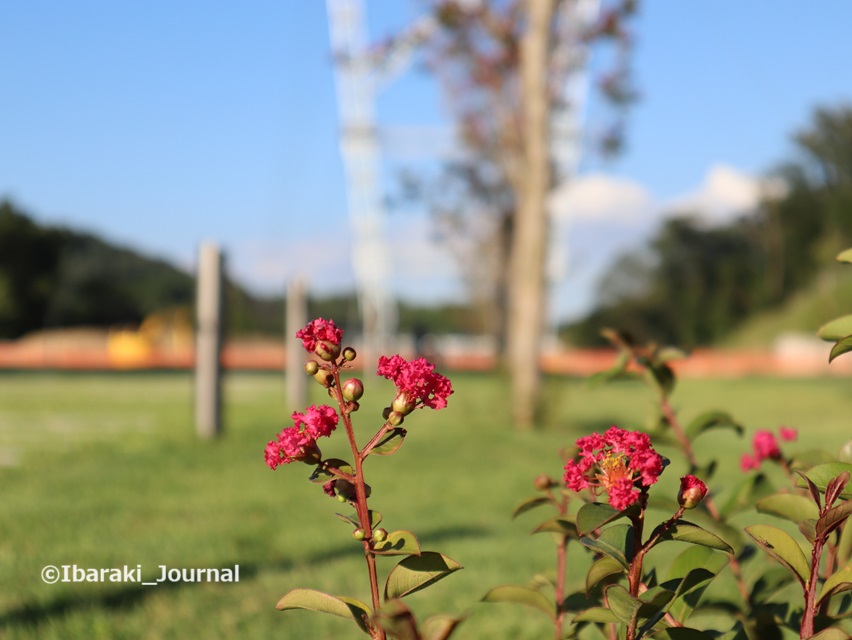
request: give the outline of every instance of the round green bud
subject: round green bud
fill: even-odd
[[[366,534],[363,528],[358,528],[353,531],[352,535],[356,540],[360,541],[364,540]]]
[[[305,363],[304,368],[306,375],[314,376],[318,372],[319,368],[319,364],[314,360],[310,360]]]
[[[316,381],[321,385],[327,388],[333,387],[334,379],[333,375],[328,371],[323,369],[319,369],[313,376]]]
[[[416,405],[416,399],[411,399],[407,393],[399,393],[392,402],[392,410],[400,413],[404,416],[410,414],[414,409]]]
[[[358,378],[350,378],[344,382],[341,388],[343,398],[348,401],[357,401],[363,396],[364,390],[364,385]]]
[[[404,415],[397,411],[391,411],[387,418],[387,422],[394,427],[398,426],[403,423],[404,419]]]
[[[338,501],[342,503],[346,503],[347,501],[347,500],[343,495],[339,494],[338,493],[336,497]]]
[[[329,362],[335,360],[340,354],[340,349],[339,345],[324,340],[317,342],[314,352],[322,359]]]
[[[384,528],[380,528],[373,531],[372,537],[374,541],[379,542],[383,542],[387,537],[388,533]]]
[[[355,359],[357,355],[355,350],[350,347],[346,347],[343,351],[343,355],[344,359],[351,362]]]

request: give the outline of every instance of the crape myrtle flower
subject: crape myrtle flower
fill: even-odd
[[[301,339],[304,348],[310,353],[314,353],[324,360],[331,361],[340,354],[340,345],[343,333],[342,329],[338,328],[332,320],[326,320],[318,317],[296,333],[296,338]]]
[[[747,454],[742,454],[740,464],[742,471],[746,472],[753,469],[755,470],[759,468],[763,460],[769,459],[774,460],[781,460],[783,456],[777,439],[771,431],[765,430],[760,430],[755,433],[752,444],[753,451],[753,455]],[[779,434],[782,441],[795,441],[797,438],[797,430],[789,427],[779,427]]]
[[[602,435],[595,433],[577,440],[576,445],[579,449],[578,458],[566,463],[563,479],[567,487],[576,492],[588,488],[597,493],[603,491],[608,494],[610,506],[621,511],[638,501],[641,489],[656,483],[663,468],[663,458],[653,450],[649,435],[639,432],[632,432],[613,426]]]
[[[378,363],[377,374],[393,381],[397,389],[397,395],[392,404],[392,410],[404,415],[408,414],[416,408],[428,407],[435,409],[440,409],[447,406],[447,397],[453,393],[452,386],[449,379],[435,372],[435,366],[423,358],[418,358],[409,362],[399,355],[395,355],[391,357],[381,356]]]
[[[332,407],[326,405],[318,406],[312,405],[306,409],[305,413],[294,412],[291,417],[295,425],[283,429],[274,441],[270,441],[265,448],[265,462],[274,471],[279,465],[297,461],[303,461],[309,463],[318,462],[320,458],[320,453],[316,443],[318,437],[328,437],[336,428],[338,421],[338,416]]]
[[[688,475],[681,478],[681,485],[677,497],[679,506],[685,509],[692,509],[702,502],[707,493],[707,486],[699,479],[693,475]]]

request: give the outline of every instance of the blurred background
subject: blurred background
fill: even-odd
[[[471,430],[457,452],[432,465],[411,454],[426,472],[487,464],[492,457],[520,455],[519,467],[485,497],[444,477],[464,506],[432,505],[444,523],[467,517],[470,525],[440,526],[411,507],[402,513],[427,528],[426,540],[458,540],[460,555],[494,552],[519,532],[493,529],[524,492],[515,486],[541,471],[541,451],[553,452],[579,431],[644,420],[642,401],[632,398],[616,411],[617,400],[584,389],[577,379],[608,367],[614,357],[599,332],[607,326],[692,352],[675,370],[687,377],[686,398],[729,397],[746,376],[760,401],[736,397],[754,426],[801,418],[820,442],[833,443],[845,393],[835,380],[806,407],[792,403],[798,389],[763,377],[782,375],[795,382],[850,373],[847,362],[826,363],[830,346],[814,337],[819,325],[852,309],[852,271],[835,264],[834,255],[852,244],[852,44],[848,36],[852,7],[846,4],[694,2],[452,0],[330,0],[322,2],[25,2],[0,2],[0,331],[0,551],[0,619],[15,637],[181,637],[201,623],[208,637],[267,634],[282,622],[272,607],[291,582],[322,582],[316,567],[348,567],[348,552],[303,542],[296,512],[327,519],[327,507],[290,468],[270,477],[259,454],[296,407],[280,383],[288,349],[299,344],[284,332],[288,290],[304,284],[306,317],[334,318],[351,345],[427,356],[458,377],[448,417],[433,417],[427,451],[462,423]],[[226,371],[223,438],[200,446],[191,429],[199,249],[213,243],[224,255],[222,363]],[[47,563],[245,563],[241,587],[175,587],[163,594],[136,587],[41,585],[37,570]],[[527,620],[509,615],[471,628],[530,633]],[[464,457],[490,429],[502,434],[478,464]],[[478,592],[500,578],[473,573],[454,594]],[[555,383],[571,390],[564,400],[542,404],[542,390]],[[502,394],[501,362],[513,376],[511,395]],[[281,637],[296,637],[312,623],[302,618]],[[421,603],[437,610],[453,598]],[[316,637],[338,637],[333,625]],[[281,497],[298,480],[300,493]],[[470,539],[490,538],[482,551]]]

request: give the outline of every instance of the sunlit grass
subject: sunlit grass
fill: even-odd
[[[262,449],[298,407],[286,406],[281,376],[252,374],[227,375],[224,437],[214,443],[196,440],[192,423],[193,382],[187,374],[129,374],[113,375],[1,374],[0,387],[0,630],[9,638],[335,638],[360,636],[354,625],[341,619],[303,612],[278,613],[273,604],[288,590],[298,585],[370,600],[362,556],[347,527],[332,515],[347,509],[306,481],[311,468],[297,463],[272,472],[263,465]],[[510,521],[512,507],[532,493],[532,479],[541,472],[560,475],[559,449],[583,434],[617,424],[626,428],[643,427],[653,416],[652,396],[641,386],[626,384],[590,389],[580,380],[548,379],[548,406],[542,427],[534,432],[516,432],[509,426],[509,402],[496,375],[452,375],[456,390],[446,411],[419,411],[405,422],[410,435],[396,456],[368,460],[366,472],[375,492],[370,504],[384,514],[386,529],[413,529],[425,549],[439,550],[462,563],[466,568],[409,600],[419,618],[440,611],[471,614],[460,630],[459,638],[533,638],[553,635],[544,617],[518,607],[480,604],[478,600],[490,587],[503,583],[525,583],[534,573],[550,571],[554,551],[548,535],[529,537],[536,515]],[[706,409],[729,409],[750,431],[784,424],[800,428],[800,448],[821,447],[836,450],[850,435],[848,420],[852,407],[849,380],[683,380],[673,399],[685,422]],[[172,567],[242,567],[239,584],[183,584],[148,587],[130,584],[43,584],[39,573],[46,564],[104,567],[142,564],[144,578],[155,578],[162,564]],[[749,445],[727,430],[702,436],[699,456],[720,458],[723,466],[713,486],[723,491],[739,476],[738,457]],[[391,399],[387,382],[367,380],[367,393],[355,420],[362,442],[373,433],[381,407]],[[656,491],[673,494],[685,466],[673,449],[661,447],[673,460]],[[348,458],[344,438],[332,437],[323,453]],[[323,402],[323,390],[313,387],[311,402]],[[575,566],[582,566],[586,558],[577,549]],[[390,560],[379,565],[383,574],[393,565]],[[572,574],[576,585],[583,580],[579,569]]]

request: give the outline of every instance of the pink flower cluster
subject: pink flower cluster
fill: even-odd
[[[322,318],[317,318],[312,321],[305,327],[296,333],[296,338],[301,339],[304,348],[310,353],[314,352],[319,342],[326,342],[339,347],[342,339],[343,330],[337,327],[332,320],[325,320]]]
[[[607,492],[610,506],[621,511],[633,504],[639,499],[641,487],[647,487],[657,482],[663,468],[662,457],[653,450],[648,434],[627,431],[613,426],[603,435],[595,434],[577,439],[576,446],[580,449],[578,459],[566,463],[563,479],[567,487],[574,491],[590,488],[596,492],[602,490]]]
[[[782,459],[782,453],[778,441],[773,433],[767,430],[760,430],[755,433],[753,440],[753,455],[743,454],[740,463],[741,468],[745,473],[750,470],[759,468],[763,460],[767,459],[778,460]],[[797,438],[797,430],[783,426],[779,428],[779,435],[782,441],[795,441]]]
[[[377,374],[393,381],[397,389],[398,394],[394,404],[394,409],[403,413],[408,413],[416,407],[429,407],[435,409],[440,409],[447,406],[447,397],[453,393],[451,382],[445,377],[435,372],[435,366],[423,358],[418,358],[409,362],[397,354],[389,358],[381,355],[378,365]]]
[[[338,415],[332,407],[325,405],[318,406],[312,405],[306,409],[305,413],[294,412],[291,416],[295,425],[283,429],[274,441],[270,441],[265,448],[265,460],[267,465],[274,471],[279,465],[297,461],[301,461],[316,457],[320,454],[315,441],[320,437],[328,437],[336,428],[338,421]]]

